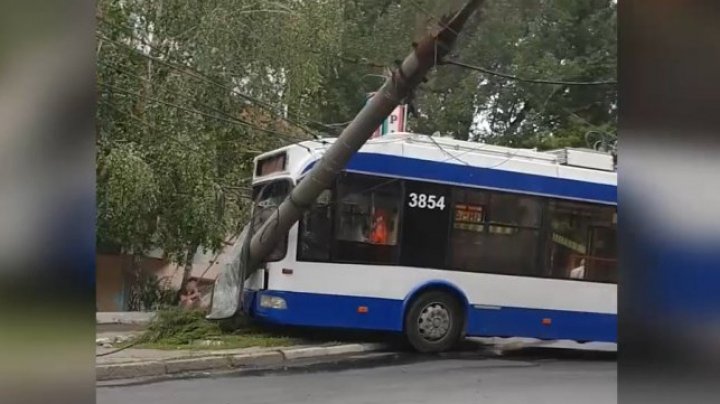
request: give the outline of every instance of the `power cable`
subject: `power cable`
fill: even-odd
[[[171,91],[172,94],[191,101],[230,119],[236,120],[241,122],[245,122],[246,125],[252,125],[252,128],[267,132],[268,130],[260,127],[242,119],[234,116],[214,107],[204,103],[201,103],[195,100],[191,100],[186,96],[175,91]],[[101,62],[103,65],[116,70],[120,73],[130,77],[134,77],[143,81],[150,83],[152,83],[152,81],[146,78],[115,66],[111,66],[105,63]],[[274,131],[277,134],[281,134],[288,138],[299,139],[294,137],[294,135],[282,132]],[[228,140],[233,142],[238,140]]]
[[[473,165],[455,155],[451,153],[443,146],[436,141],[431,135],[426,135],[431,141],[434,145],[450,157],[442,162],[446,162],[453,159],[467,166],[488,169],[493,169],[505,164],[513,158],[517,156],[522,150],[518,150],[514,152],[507,155],[506,158],[496,164],[488,166],[479,166]],[[474,151],[478,151],[482,152],[484,148],[474,148],[465,152],[468,153]]]
[[[511,153],[504,159],[498,163],[485,167],[473,165],[452,154],[434,139],[430,136],[428,136],[435,145],[439,149],[449,156],[449,157],[444,160],[438,162],[443,163],[455,159],[467,166],[472,167],[491,169],[496,168],[506,163],[519,154],[521,150]],[[384,187],[393,183],[404,180],[403,178],[392,178],[361,190],[355,193],[361,194],[365,194]],[[332,207],[342,202],[342,200],[337,200],[334,202],[329,202],[324,206]],[[464,152],[463,154],[478,151],[483,151],[482,147],[478,148],[473,148]]]
[[[216,81],[188,67],[183,67],[146,54],[141,51],[121,42],[116,41],[99,34],[99,37],[113,44],[124,47],[133,52],[133,54],[156,62],[164,65],[176,71],[206,82],[228,91],[233,94],[237,95],[258,106],[270,112],[281,119],[290,123],[317,138],[320,138],[315,132],[294,120],[282,116],[282,114],[274,110],[272,106],[246,94],[241,92],[235,88],[230,87]]]
[[[182,111],[203,116],[224,122],[236,125],[246,126],[254,129],[260,131],[273,134],[279,137],[292,142],[302,142],[307,140],[291,137],[284,133],[260,127],[252,123],[235,118],[234,117],[228,118],[207,113],[167,101],[147,96],[128,90],[104,83],[99,83],[102,86],[120,93],[141,98],[164,105],[170,106]]]
[[[153,125],[146,121],[129,112],[122,110],[115,105],[106,101],[101,103],[106,105],[110,108],[119,113],[130,118],[154,131],[159,133],[159,129]],[[199,151],[199,149],[190,145],[185,144],[179,140],[172,137],[166,138],[188,150],[195,152]],[[120,140],[110,140],[116,142]]]
[[[454,60],[446,60],[440,63],[445,64],[453,65],[464,68],[516,81],[538,84],[560,85],[569,86],[592,86],[617,85],[617,81],[607,80],[609,81],[593,81],[587,82],[571,81],[524,78],[508,74],[498,72],[485,68]]]
[[[445,20],[436,16],[436,15],[430,12],[419,4],[416,0],[413,0],[409,2],[412,6],[432,19],[434,19],[439,25],[448,30],[457,36],[459,36],[459,33],[451,27],[445,23]]]
[[[176,70],[225,89],[266,110],[286,121],[304,130],[309,131],[302,123],[284,116],[277,111],[282,109],[241,91],[236,88],[232,88],[220,83],[201,72],[189,66],[180,66],[152,56],[144,53],[137,49],[127,44],[113,40],[103,35],[97,34],[100,38],[108,41],[114,44],[122,46],[132,51],[141,56],[158,62]],[[162,51],[155,46],[142,39],[132,34],[134,30],[129,27],[116,24],[102,17],[97,17],[105,24],[128,31],[132,39],[136,39],[149,48],[161,53]],[[298,119],[317,126],[330,129],[327,124],[302,117],[298,114],[290,111],[285,111],[289,115],[293,115]]]
[[[517,76],[498,72],[485,68],[454,60],[445,60],[439,63],[454,65],[461,67],[512,80],[529,83],[558,85],[577,86],[611,85],[617,85],[617,81],[608,80],[604,81],[583,82],[558,80],[521,78]],[[443,19],[438,17],[421,6],[416,0],[413,0],[409,3],[417,9],[433,19],[444,28],[445,28],[457,35],[458,33],[446,24]]]

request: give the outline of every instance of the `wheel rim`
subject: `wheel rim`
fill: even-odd
[[[444,304],[437,302],[433,302],[423,307],[418,318],[417,325],[417,329],[420,336],[427,341],[438,341],[445,337],[449,332],[452,322],[450,312]]]

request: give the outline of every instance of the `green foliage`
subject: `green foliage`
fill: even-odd
[[[585,146],[584,134],[591,130],[615,133],[617,115],[615,86],[568,86],[526,83],[448,65],[438,68],[417,93],[416,106],[420,117],[410,119],[410,129],[422,133],[439,132],[461,138],[522,147]],[[573,81],[609,81],[616,77],[616,4],[610,0],[508,0],[486,2],[484,9],[467,24],[453,53],[462,61],[520,77]],[[327,44],[317,44],[316,52],[326,52],[331,56],[319,71],[325,86],[296,107],[308,112],[314,119],[326,122],[344,122],[350,120],[363,105],[367,93],[379,88],[385,69],[375,64],[391,67],[408,53],[410,43],[436,24],[438,17],[459,6],[460,2],[441,2],[426,0],[330,1],[342,12],[342,21],[335,31],[335,40]]]
[[[222,333],[218,325],[205,319],[204,314],[200,311],[194,311],[184,310],[180,308],[170,308],[158,312],[156,317],[148,326],[147,330],[138,340],[144,343],[165,343],[177,345],[186,345],[196,340],[222,335]]]
[[[153,275],[142,272],[138,289],[138,299],[140,307],[134,308],[130,308],[131,311],[154,311],[172,306],[177,304],[177,292],[167,284],[166,280],[157,277]]]
[[[292,345],[296,340],[283,336],[269,334],[256,327],[246,323],[231,333],[224,333],[218,323],[206,320],[203,313],[199,311],[190,311],[177,308],[169,308],[158,312],[156,317],[148,326],[147,330],[134,342],[145,348],[169,349],[236,348],[259,346],[263,347]],[[212,341],[216,343],[208,346],[199,343],[203,341]]]
[[[423,117],[416,124],[424,131],[452,132],[461,138],[481,139],[487,142],[514,146],[546,148],[550,145],[584,146],[584,133],[602,128],[613,134],[616,123],[616,106],[617,88],[613,86],[567,86],[528,83],[462,69],[454,66],[445,66],[431,79],[428,86],[432,91],[423,93],[419,102]],[[616,77],[616,6],[611,0],[550,0],[544,1],[508,0],[487,2],[480,22],[477,17],[471,24],[472,33],[464,32],[457,51],[460,60],[504,73],[529,78],[540,78],[564,81],[590,81],[611,80]],[[477,114],[483,116],[481,126],[474,121]]]
[[[116,244],[124,246],[131,250],[142,250],[150,246],[156,222],[156,216],[158,212],[158,182],[155,174],[143,155],[134,144],[117,144],[106,153],[98,155],[98,194],[97,198],[98,210],[97,225],[101,244]]]
[[[104,0],[98,3],[98,84],[100,92],[98,110],[98,245],[119,245],[126,252],[141,253],[152,247],[160,247],[171,258],[181,263],[199,246],[214,250],[220,247],[223,240],[237,228],[247,208],[242,182],[248,177],[253,155],[249,151],[276,147],[282,142],[250,129],[246,125],[227,123],[244,113],[252,115],[253,111],[230,93],[235,81],[226,71],[224,56],[233,58],[237,38],[232,30],[224,32],[218,20],[233,14],[220,10],[218,6],[233,7],[232,2],[212,2],[184,3],[166,0],[157,2]]]
[[[422,0],[320,0],[281,2],[266,0],[210,0],[197,2],[126,0],[99,0],[98,5],[98,108],[97,113],[98,245],[111,244],[139,253],[151,247],[161,247],[168,256],[182,263],[198,245],[214,250],[239,227],[247,210],[247,181],[255,154],[310,136],[307,131],[287,121],[286,117],[334,135],[338,132],[309,122],[343,123],[352,119],[365,102],[366,94],[378,88],[387,69],[410,52],[410,43],[437,23],[436,18],[463,3]],[[522,147],[552,148],[563,146],[584,146],[587,131],[615,132],[617,89],[613,86],[569,86],[526,83],[447,65],[439,67],[416,93],[417,118],[410,117],[410,129],[422,133],[440,132],[461,138]],[[462,61],[516,76],[571,81],[612,80],[616,75],[616,4],[610,0],[487,0],[483,10],[468,22],[453,53]],[[283,132],[284,137],[261,131],[257,127]]]

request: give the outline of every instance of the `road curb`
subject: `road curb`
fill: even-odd
[[[155,376],[158,375],[166,374],[166,369],[165,364],[161,361],[149,361],[147,362],[113,364],[96,366],[96,380],[100,381],[105,380],[124,379]]]
[[[146,325],[152,321],[156,314],[156,312],[96,312],[96,325]]]
[[[355,343],[331,346],[288,348],[254,353],[205,356],[181,359],[171,359],[159,361],[147,361],[127,363],[96,365],[96,381],[104,381],[173,375],[203,371],[216,371],[257,367],[278,366],[291,363],[295,361],[381,351],[387,348],[387,344],[371,343]]]
[[[216,357],[204,357],[184,359],[167,360],[165,363],[165,373],[170,374],[177,374],[198,371],[203,371],[215,369],[224,370],[231,368],[231,361],[229,357],[225,356]]]

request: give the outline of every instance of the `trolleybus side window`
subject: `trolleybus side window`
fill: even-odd
[[[401,206],[402,185],[400,181],[383,178],[376,178],[351,174],[343,174],[338,185],[337,209],[335,226],[336,246],[333,257],[339,261],[365,263],[382,263],[391,264],[397,262],[399,227],[399,214]]]
[[[253,199],[255,203],[253,214],[252,231],[254,233],[259,230],[262,225],[273,213],[289,193],[291,188],[291,182],[288,180],[279,180],[269,183],[256,185],[253,190]],[[269,262],[278,261],[284,258],[287,250],[287,235],[278,242],[275,248],[268,256],[265,261]]]
[[[550,224],[548,242],[546,264],[548,273],[551,277],[604,282],[617,282],[615,234],[615,208],[611,207],[553,200],[549,202],[548,211]]]
[[[537,259],[542,206],[540,198],[516,194],[493,192],[491,194],[486,216],[487,224],[487,238],[481,256],[489,272],[515,275],[540,276],[537,266]]]
[[[332,190],[325,190],[317,199],[314,205],[308,210],[304,214],[299,226],[299,238],[298,259],[312,261],[329,261],[331,257],[330,252],[332,241]]]
[[[534,228],[539,228],[541,221],[541,212],[542,208],[540,198],[531,196],[521,195],[506,193],[492,193],[490,204],[488,211],[488,221],[495,224]]]
[[[486,271],[480,252],[485,248],[485,215],[489,199],[489,192],[468,189],[454,188],[452,192],[452,211],[449,247],[449,265],[451,269],[475,272],[482,272]]]
[[[616,230],[614,226],[594,226],[590,229],[589,252],[589,256],[587,260],[587,274],[590,280],[615,283],[618,281],[617,268]]]
[[[539,198],[513,194],[456,189],[454,195],[455,216],[450,239],[452,252],[451,267],[465,271],[509,274],[516,275],[540,275],[537,270],[537,252],[541,211],[541,202]]]

